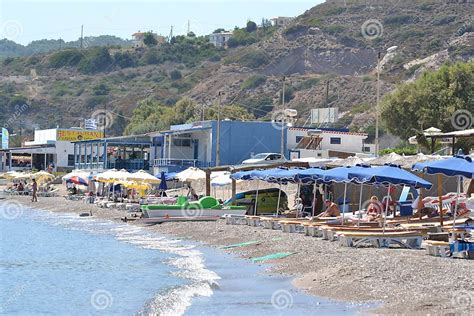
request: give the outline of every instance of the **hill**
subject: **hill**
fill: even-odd
[[[371,132],[373,125],[367,123],[373,115],[376,88],[375,75],[378,53],[382,52],[381,92],[385,94],[393,90],[398,83],[412,80],[428,69],[437,69],[445,62],[472,61],[474,55],[473,4],[420,1],[371,1],[372,5],[356,1],[330,1],[312,8],[286,26],[278,28],[265,25],[256,31],[247,32],[244,28],[233,32],[238,40],[227,50],[216,48],[209,44],[206,37],[176,37],[170,42],[154,48],[92,47],[82,50],[75,48],[18,58],[4,58],[0,72],[0,105],[4,110],[0,115],[0,122],[8,122],[23,103],[28,104],[28,115],[19,115],[8,127],[31,129],[38,125],[42,127],[78,125],[81,118],[88,117],[98,109],[107,107],[116,117],[110,130],[112,134],[120,134],[130,120],[138,102],[146,98],[156,100],[165,105],[172,105],[183,97],[189,97],[204,108],[214,106],[221,90],[222,104],[242,106],[257,118],[269,119],[273,110],[280,107],[282,79],[285,75],[287,105],[300,111],[298,125],[306,123],[310,108],[326,106],[338,106],[342,115],[336,126],[346,126]],[[392,46],[398,46],[394,54],[386,54],[386,49]]]

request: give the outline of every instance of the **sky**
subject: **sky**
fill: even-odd
[[[141,0],[137,1],[127,0],[86,0],[64,1],[54,0],[47,1],[37,0],[0,0],[0,38],[6,38],[25,45],[34,40],[45,39],[56,39],[60,38],[66,41],[76,40],[80,37],[81,25],[84,25],[84,36],[115,35],[129,40],[132,34],[137,31],[152,30],[158,34],[169,35],[172,24],[174,29],[173,34],[186,34],[188,19],[190,23],[190,30],[199,35],[208,34],[218,28],[233,29],[234,26],[244,26],[249,19],[259,24],[263,18],[269,18],[277,16],[297,16],[314,6],[325,1],[321,0],[219,0],[208,0],[204,1],[194,0]]]

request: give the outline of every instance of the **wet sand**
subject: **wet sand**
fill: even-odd
[[[244,258],[250,258],[278,252],[297,252],[295,254],[283,259],[273,261],[264,265],[270,273],[281,274],[293,277],[295,286],[311,294],[332,299],[359,302],[381,302],[378,307],[366,312],[380,314],[439,315],[443,314],[474,315],[474,283],[472,278],[474,262],[468,260],[440,258],[428,256],[424,250],[358,248],[358,249],[342,247],[336,243],[298,234],[291,234],[255,227],[236,225],[226,225],[222,219],[216,222],[182,223],[168,223],[147,227],[152,231],[184,239],[191,239],[216,248],[235,243],[257,240],[261,244],[226,250]],[[31,203],[28,197],[9,197],[1,203],[14,203],[18,201],[27,206],[57,212],[71,212],[80,213],[92,211],[93,216],[116,220],[126,215],[125,211],[112,209],[104,209],[78,201],[68,201],[62,197],[40,198],[38,203]]]

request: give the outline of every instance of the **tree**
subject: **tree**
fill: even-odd
[[[395,91],[384,98],[382,105],[381,117],[391,133],[405,139],[415,135],[421,136],[424,129],[434,126],[446,132],[472,127],[472,115],[474,108],[474,63],[457,63],[453,65],[445,65],[435,72],[427,72],[415,82],[400,85]],[[467,121],[463,120],[463,114]]]
[[[169,128],[170,124],[169,124],[172,113],[172,108],[165,106],[158,102],[154,100],[150,99],[144,99],[146,100],[139,101],[136,108],[134,109],[132,118],[127,126],[125,130],[125,134],[129,135],[138,134],[157,131],[164,130]]]
[[[221,107],[220,116],[221,119],[240,120],[251,120],[255,119],[254,115],[250,113],[244,108],[240,106],[236,105],[226,105]],[[205,113],[205,120],[216,120],[218,112],[217,111],[217,106],[207,109]]]
[[[172,80],[178,80],[182,78],[182,75],[180,71],[176,69],[172,71],[169,74],[169,75]]]
[[[225,32],[225,29],[223,28],[219,28],[215,30],[214,29],[213,34],[222,33],[220,32]]]
[[[246,31],[249,33],[253,32],[257,30],[257,25],[256,23],[252,21],[248,21],[246,27]]]
[[[146,32],[144,33],[143,42],[144,44],[149,47],[156,46],[158,42],[155,36],[152,32]]]

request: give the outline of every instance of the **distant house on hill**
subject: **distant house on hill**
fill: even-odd
[[[286,25],[293,20],[293,17],[274,17],[270,19],[272,26],[284,26]]]
[[[146,46],[143,41],[146,33],[148,32],[143,32],[139,31],[131,35],[133,36],[134,46],[135,47],[142,47]],[[166,42],[166,38],[163,36],[159,35],[155,33],[152,33],[156,40],[158,45],[162,44]]]
[[[232,36],[233,34],[232,32],[224,31],[225,32],[214,33],[209,35],[209,39],[210,43],[217,47],[227,47],[227,43]]]

